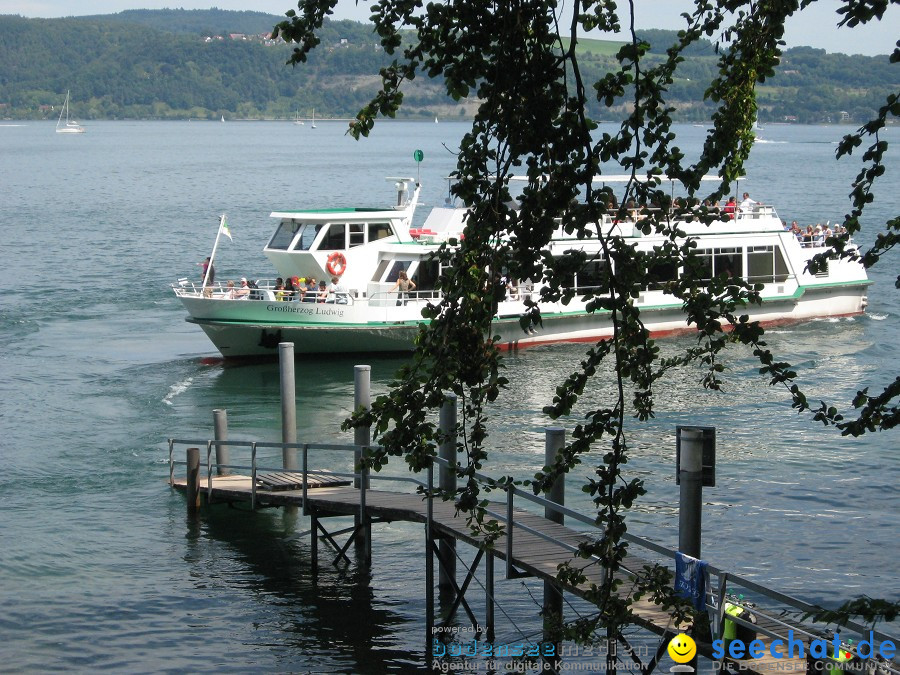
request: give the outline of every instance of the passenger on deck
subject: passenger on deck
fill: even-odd
[[[327,301],[339,304],[348,304],[348,297],[347,290],[340,282],[340,278],[336,276],[331,276],[331,282],[327,288]]]
[[[319,282],[318,288],[316,294],[316,302],[320,303],[324,303],[327,301],[328,291],[326,283],[324,280]]]
[[[724,214],[730,219],[734,219],[736,211],[736,201],[734,196],[730,196],[726,204],[723,209]]]
[[[834,234],[828,224],[827,222],[822,229],[822,237],[823,243],[830,237]]]
[[[214,267],[211,263],[210,257],[206,257],[202,263],[198,263],[202,266],[201,283],[203,286],[203,295],[206,297],[211,297],[215,276],[215,271]],[[207,276],[207,270],[208,272],[208,279]]]
[[[815,233],[812,225],[808,225],[803,235],[802,241],[805,246],[811,246],[814,239]]]
[[[409,279],[405,270],[400,270],[398,274],[398,278],[394,285],[389,292],[398,291],[398,298],[396,302],[396,306],[405,305],[408,303],[409,292],[415,290],[416,285],[413,281]]]
[[[640,211],[638,206],[632,198],[627,202],[626,207],[632,220],[636,221],[639,219]]]
[[[274,295],[276,301],[284,301],[284,283],[282,278],[278,277],[275,284],[273,288]]]
[[[530,301],[534,288],[534,284],[530,278],[525,278],[527,279],[522,280],[519,286],[520,299],[524,301]]]
[[[229,280],[226,284],[226,290],[223,297],[226,299],[236,299],[236,293],[235,284],[233,280]]]
[[[743,192],[743,199],[739,206],[741,214],[748,214],[756,211],[760,203],[754,200],[750,197],[748,192]]]
[[[241,285],[238,289],[234,290],[233,293],[234,299],[243,300],[250,298],[250,290],[247,279],[242,277],[240,281]]]
[[[508,278],[507,284],[508,296],[510,300],[519,300],[519,286],[516,280],[512,278]]]
[[[309,276],[306,280],[306,293],[304,297],[304,302],[316,302],[318,297],[318,283],[315,277]]]
[[[288,277],[284,285],[284,288],[282,292],[282,299],[286,301],[290,301],[294,300],[295,296],[295,288],[293,284],[293,278]]]
[[[295,277],[294,279],[295,293],[295,301],[300,302],[305,302],[307,293],[306,278],[304,277],[299,278]]]

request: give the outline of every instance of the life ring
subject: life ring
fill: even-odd
[[[341,277],[347,268],[347,264],[345,256],[339,252],[333,252],[328,257],[326,267],[327,272],[331,275]]]

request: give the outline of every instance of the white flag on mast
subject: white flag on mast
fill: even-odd
[[[233,242],[233,241],[229,226],[224,215],[223,216],[220,225],[220,232],[229,238],[229,240]]]

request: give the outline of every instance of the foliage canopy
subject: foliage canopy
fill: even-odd
[[[670,369],[689,364],[702,364],[704,388],[722,387],[721,351],[733,343],[747,346],[758,360],[760,373],[790,392],[793,408],[851,436],[895,427],[900,419],[900,377],[880,392],[859,391],[848,416],[828,404],[808,401],[791,366],[769,351],[762,328],[741,312],[745,305],[760,302],[760,287],[745,281],[721,278],[702,283],[687,277],[671,282],[666,290],[680,299],[689,322],[698,328],[695,346],[663,359],[633,300],[633,289],[657,264],[691,265],[692,251],[675,224],[661,215],[670,209],[711,223],[716,216],[700,204],[722,198],[740,174],[753,142],[752,126],[757,113],[755,87],[771,79],[780,60],[785,20],[816,0],[765,2],[697,0],[663,59],[649,59],[650,47],[633,26],[633,3],[583,1],[567,26],[560,25],[559,4],[553,0],[423,3],[413,0],[379,0],[371,16],[384,47],[397,58],[381,71],[382,89],[359,113],[350,130],[358,138],[368,135],[379,116],[393,117],[403,102],[402,85],[420,76],[443,77],[448,94],[457,99],[477,94],[481,103],[471,129],[461,143],[454,192],[470,209],[465,238],[439,253],[447,269],[440,282],[444,297],[440,305],[422,312],[430,321],[420,332],[417,352],[387,395],[378,399],[370,411],[357,413],[349,424],[372,424],[383,448],[366,459],[376,470],[392,455],[403,456],[412,468],[423,468],[442,440],[432,413],[452,391],[462,403],[460,446],[462,487],[452,496],[460,510],[470,513],[473,527],[485,527],[475,472],[486,459],[487,407],[504,385],[501,356],[492,336],[494,274],[501,270],[516,279],[542,279],[541,301],[565,303],[574,296],[566,277],[589,262],[582,253],[555,259],[546,252],[557,223],[581,238],[597,236],[616,274],[605,275],[600,289],[587,292],[591,310],[610,314],[615,334],[588,349],[579,369],[562,380],[544,411],[552,418],[570,413],[604,360],[613,360],[617,395],[585,415],[555,465],[546,467],[531,484],[537,493],[599,446],[605,449],[585,490],[592,496],[605,538],[582,552],[599,556],[608,570],[616,570],[624,555],[625,511],[644,491],[640,480],[626,480],[621,470],[628,457],[628,419],[646,420],[654,415],[654,396]],[[859,260],[869,268],[900,241],[900,218],[891,218],[866,251],[848,245],[849,237],[861,230],[860,218],[884,172],[885,141],[879,135],[888,120],[900,114],[897,92],[883,99],[873,119],[842,139],[837,158],[862,150],[861,169],[850,191],[851,208],[844,221],[845,234],[828,239],[830,254]],[[690,49],[708,39],[716,46],[717,67],[704,92],[716,110],[699,160],[689,164],[677,144],[669,92]],[[276,29],[296,45],[291,61],[301,64],[319,43],[318,31],[337,0],[303,0]],[[622,218],[628,199],[664,207],[638,224],[644,232],[662,234],[667,242],[650,253],[638,253],[619,235],[589,230],[607,213]],[[585,30],[618,31],[623,24],[633,37],[616,53],[617,69],[587,80],[576,45]],[[629,601],[616,598],[617,581],[611,575],[592,595],[601,610],[592,626],[579,625],[573,637],[584,638],[599,624],[612,634],[633,621]],[[848,26],[882,18],[888,0],[843,0],[837,13]],[[597,122],[586,113],[592,100],[606,107],[627,102],[630,111],[615,134],[597,134]],[[632,174],[620,207],[610,206],[610,193],[592,180],[610,163]],[[657,178],[675,180],[689,197],[676,206]],[[516,208],[511,207],[510,177],[528,176]],[[702,194],[700,177],[711,172],[723,180],[711,194]],[[644,592],[658,594],[665,584],[653,571],[644,578]],[[524,324],[541,322],[539,306],[528,303]],[[564,568],[560,578],[576,581],[578,572]],[[402,39],[401,29],[413,28],[416,40]],[[900,60],[898,47],[890,62]]]

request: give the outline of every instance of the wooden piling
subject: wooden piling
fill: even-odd
[[[486,598],[485,611],[486,636],[487,642],[493,642],[495,637],[495,612],[494,589],[494,555],[487,555],[485,562],[485,594]]]
[[[228,431],[227,410],[223,409],[216,409],[213,411],[214,421],[214,438],[217,442],[215,446],[215,450],[217,469],[217,475],[223,476],[231,474],[231,470],[224,465],[230,464],[230,452],[229,447],[221,442],[228,440]]]
[[[197,447],[191,447],[186,449],[187,479],[187,506],[189,515],[194,515],[199,511],[200,503],[200,480],[199,476],[200,466],[200,449]]]
[[[457,399],[456,394],[448,394],[440,411],[440,430],[444,438],[438,449],[440,458],[450,463],[452,469],[441,465],[439,471],[439,487],[446,494],[455,494],[457,487],[457,474],[455,468],[457,461],[457,445],[455,432],[457,424]],[[439,592],[442,598],[450,596],[455,592],[453,582],[456,577],[456,539],[443,537],[439,543],[440,558],[445,561],[446,570],[444,566],[439,566]]]
[[[562,590],[554,581],[547,580],[543,582],[543,642],[555,644],[554,656],[547,661],[555,671],[558,666],[558,657],[561,647],[561,641],[560,637],[563,618],[563,599]],[[545,432],[545,466],[551,466],[556,462],[558,453],[565,445],[565,429],[561,427],[548,427]],[[549,501],[564,506],[564,497],[565,485],[564,474],[556,478],[546,496]],[[564,524],[564,515],[545,505],[545,518],[555,523]]]
[[[679,465],[680,500],[679,505],[679,552],[698,559],[701,559],[702,525],[702,508],[703,432],[700,428],[680,427],[678,431],[680,452]],[[702,611],[694,616],[691,634],[697,642],[711,640],[711,628],[708,614]],[[696,670],[698,662],[697,655],[688,664]]]
[[[354,370],[354,411],[367,410],[371,407],[371,395],[370,391],[371,365],[355,365]],[[365,509],[364,498],[361,494],[360,513],[354,517],[357,534],[355,544],[357,552],[363,556],[366,566],[371,565],[371,525],[364,513]],[[359,468],[359,475],[354,481],[355,487],[366,490],[370,488],[367,472],[361,469],[362,448],[371,445],[371,426],[359,426],[354,428],[354,443],[358,448],[354,453],[354,465]]]
[[[702,486],[702,471],[703,437],[701,430],[682,426],[680,430],[680,470],[679,474],[680,490],[679,523],[679,551],[698,559],[701,557]]]
[[[279,343],[280,382],[281,394],[282,429],[282,443],[297,443],[297,435],[294,347],[293,343]],[[296,448],[283,448],[283,468],[287,470],[299,470]]]
[[[434,507],[432,491],[433,485],[433,464],[429,464],[427,471],[427,483],[429,494],[426,503],[425,541],[425,580],[426,612],[425,629],[426,651],[426,668],[431,669],[433,663],[435,634],[434,627],[435,608],[434,595],[434,547],[432,526],[434,518]]]

